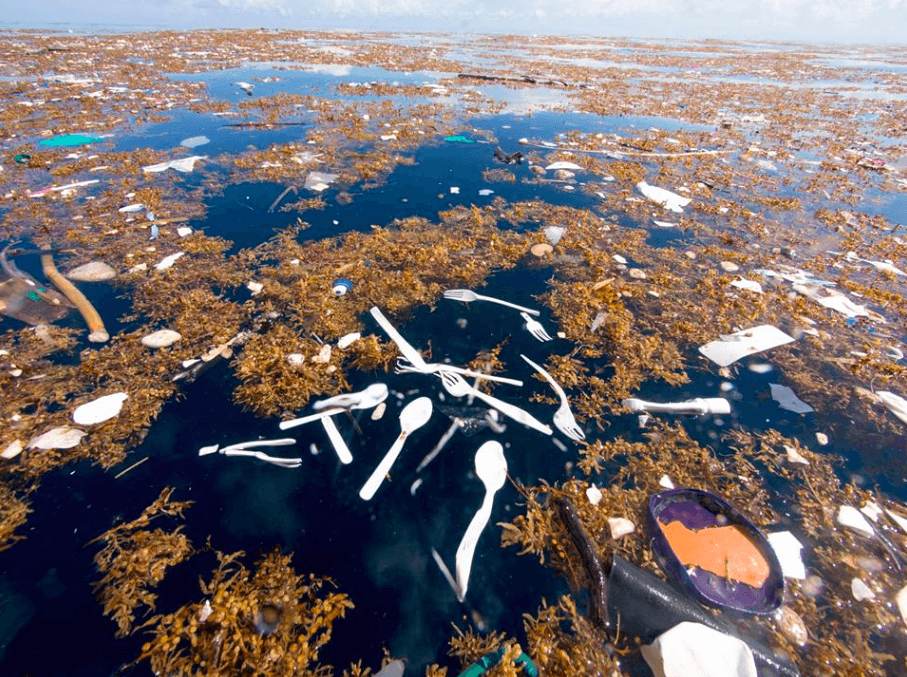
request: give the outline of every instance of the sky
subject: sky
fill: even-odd
[[[907,44],[907,0],[663,0],[431,0],[144,0],[136,3],[119,0],[6,0],[2,25],[14,27],[87,29],[90,25],[157,28],[242,27],[466,32],[471,33],[567,34],[612,37],[709,38],[744,40],[776,40],[886,44]]]

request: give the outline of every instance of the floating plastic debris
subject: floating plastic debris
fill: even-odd
[[[756,293],[763,293],[763,288],[759,282],[754,281],[743,278],[740,278],[731,282],[731,286]]]
[[[846,505],[840,507],[836,516],[836,520],[840,525],[845,526],[857,531],[863,535],[870,538],[874,536],[875,532],[871,525],[867,520],[866,517],[855,508]]]
[[[207,159],[208,156],[192,156],[148,166],[143,167],[143,172],[148,173],[159,173],[171,169],[183,173],[189,173],[193,171],[196,163],[200,160]]]
[[[338,174],[325,173],[325,172],[312,171],[307,174],[306,179],[304,184],[304,188],[317,192],[322,192],[330,187],[332,183],[339,178]]]
[[[23,449],[23,445],[21,441],[17,439],[8,445],[0,455],[4,459],[10,460],[19,455]]]
[[[186,237],[192,234],[193,230],[191,227],[185,226],[181,226],[183,227],[178,227],[176,232],[179,237]]]
[[[451,186],[449,190],[450,190],[450,193],[454,195],[458,195],[460,192],[460,188],[456,186]]]
[[[881,401],[898,419],[907,424],[907,400],[900,396],[890,391],[877,391],[875,394]]]
[[[33,198],[41,197],[50,193],[57,192],[61,192],[65,195],[69,194],[76,188],[83,187],[100,183],[100,180],[86,180],[58,186],[51,186],[35,192],[28,193],[28,197]]]
[[[684,197],[665,189],[649,185],[646,181],[642,181],[636,184],[636,187],[645,197],[671,211],[677,213],[682,213],[684,207],[691,203],[691,198]]]
[[[731,410],[730,402],[724,398],[697,398],[681,402],[665,403],[651,402],[635,398],[629,398],[622,401],[622,405],[628,408],[634,413],[645,412],[651,412],[699,415],[706,414],[729,414]]]
[[[792,389],[786,386],[772,383],[770,386],[772,399],[776,400],[781,408],[799,414],[811,413],[815,411],[812,407],[798,398]]]
[[[619,517],[617,518],[608,518],[609,527],[611,534],[611,538],[615,540],[635,532],[635,524],[629,519]]]
[[[60,426],[52,429],[30,440],[25,448],[50,449],[68,449],[77,446],[81,440],[87,433],[81,430],[67,426]]]
[[[118,210],[119,213],[135,213],[143,210],[145,206],[139,203],[135,203],[123,207]]]
[[[495,192],[494,191],[490,189],[480,189],[477,193],[481,196],[487,196],[491,195]]]
[[[332,291],[335,296],[339,297],[344,295],[352,289],[354,285],[353,282],[346,278],[339,278],[332,283]]]
[[[168,329],[162,329],[147,335],[141,338],[141,343],[147,347],[154,348],[161,348],[170,346],[182,339],[181,333]]]
[[[545,167],[545,171],[560,170],[573,170],[571,171],[584,170],[581,166],[571,162],[562,161],[558,161],[551,164]]]
[[[535,256],[540,258],[548,255],[552,253],[553,249],[551,245],[547,243],[536,243],[530,248],[530,252]]]
[[[210,143],[210,139],[206,136],[202,135],[203,136],[196,136],[185,139],[179,143],[180,145],[191,149],[197,147]]]
[[[485,496],[481,507],[475,514],[467,528],[457,550],[455,567],[459,601],[463,601],[465,597],[475,551],[479,538],[490,518],[495,494],[505,484],[507,477],[507,464],[502,445],[495,440],[484,443],[475,454],[475,471],[485,488]]]
[[[786,452],[788,462],[793,463],[798,463],[804,465],[810,465],[810,461],[801,454],[795,448],[788,445],[783,445]]]
[[[874,592],[867,586],[865,582],[858,578],[853,578],[851,581],[851,589],[853,597],[858,601],[874,600],[876,596]]]
[[[789,531],[767,533],[767,539],[779,561],[784,577],[800,580],[806,580],[806,570],[802,558],[802,552],[803,546],[795,536]]]
[[[461,143],[474,143],[474,140],[473,140],[461,135],[452,135],[444,138],[444,140],[448,142]]]
[[[104,396],[88,403],[82,405],[75,409],[71,417],[75,423],[81,425],[91,425],[100,423],[110,419],[118,415],[122,408],[124,401],[128,398],[127,394],[122,392]]]
[[[41,140],[39,144],[43,146],[54,147],[67,147],[92,144],[101,140],[100,138],[78,134],[67,134]]]
[[[657,637],[653,643],[640,647],[641,654],[656,677],[743,677],[757,677],[755,662],[751,649],[741,640],[698,623],[682,622]]]
[[[720,261],[719,265],[723,271],[728,272],[737,272],[739,269],[739,265],[733,262],[729,261]]]
[[[83,282],[93,282],[110,280],[116,277],[116,271],[109,265],[101,261],[92,261],[71,270],[64,276],[71,280]]]
[[[163,271],[173,266],[176,261],[186,253],[184,252],[178,252],[167,256],[155,265],[155,269],[159,271]]]
[[[588,499],[592,505],[598,505],[601,501],[603,497],[602,492],[598,488],[594,486],[590,486],[585,492]]]
[[[700,347],[699,352],[719,366],[727,366],[746,356],[750,355],[793,342],[795,339],[772,325],[761,325],[752,328],[739,331],[723,337],[719,340],[710,342]]]
[[[252,95],[254,89],[254,85],[246,82],[241,81],[234,84],[244,91],[248,96]]]
[[[361,332],[354,332],[345,335],[340,338],[337,343],[337,347],[343,350],[345,349],[361,338]]]
[[[657,226],[661,228],[672,228],[677,227],[678,224],[675,223],[656,220],[653,220],[653,223]]]

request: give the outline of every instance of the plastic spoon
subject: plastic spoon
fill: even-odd
[[[474,516],[465,533],[457,550],[455,567],[459,601],[464,601],[473,559],[478,540],[491,515],[494,494],[506,483],[507,465],[501,444],[496,441],[489,441],[482,445],[477,452],[475,458],[476,474],[484,484],[486,493],[481,507]]]
[[[353,458],[351,453],[335,423],[331,417],[322,417],[321,422],[330,441],[342,464],[348,464],[352,462]]]
[[[420,397],[406,405],[400,414],[401,433],[358,494],[362,500],[371,500],[398,456],[407,437],[413,432],[427,423],[431,416],[433,409],[432,400],[427,397]]]

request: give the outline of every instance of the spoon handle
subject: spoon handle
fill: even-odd
[[[489,520],[491,515],[494,492],[487,491],[482,505],[474,516],[466,530],[456,553],[455,567],[458,592],[458,600],[462,603],[466,594],[473,559],[478,540]]]
[[[317,413],[305,416],[300,418],[284,421],[279,424],[279,429],[284,430],[306,424],[317,420],[321,420],[325,418],[339,413],[346,410],[340,408],[335,408],[331,409],[325,409]]]
[[[552,431],[550,427],[542,423],[527,412],[517,407],[478,390],[473,390],[472,394],[476,397],[505,415],[528,427],[535,429],[547,435],[551,435]]]
[[[362,500],[371,500],[383,481],[399,454],[408,434],[402,431],[390,449],[379,464],[360,491],[359,495]]]
[[[322,424],[327,434],[329,439],[337,454],[342,464],[348,464],[352,462],[353,458],[349,449],[334,422],[332,418],[328,416],[321,419]]]

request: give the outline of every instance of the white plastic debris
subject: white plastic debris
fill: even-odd
[[[386,410],[386,402],[381,402],[375,407],[370,416],[371,420],[375,421],[380,420],[383,416]]]
[[[641,646],[642,656],[656,677],[757,677],[755,662],[751,649],[743,641],[698,623],[682,622],[659,636],[652,644]]]
[[[121,213],[133,213],[138,212],[144,209],[144,205],[139,203],[131,204],[123,207],[118,210]]]
[[[0,455],[3,459],[13,459],[21,453],[23,449],[23,445],[21,441],[17,439],[8,445]]]
[[[582,167],[574,163],[563,161],[557,161],[545,167],[546,171],[559,170],[582,170]]]
[[[188,157],[143,167],[143,172],[148,173],[159,173],[171,168],[179,172],[184,173],[192,172],[197,161],[208,158],[206,156],[192,156]]]
[[[480,189],[477,193],[481,196],[487,196],[491,195],[495,192],[494,191],[490,189]]]
[[[68,449],[77,446],[81,440],[87,433],[78,429],[72,428],[68,426],[60,426],[52,429],[30,440],[26,446],[27,448],[48,449]]]
[[[615,255],[612,255],[612,259],[616,262],[622,265],[626,265],[627,263],[627,259],[621,255],[617,254],[613,254]]]
[[[147,347],[154,348],[160,348],[167,347],[182,339],[181,333],[168,329],[162,329],[142,337],[141,343]]]
[[[907,623],[907,586],[904,586],[895,596],[895,601],[901,616],[906,625]]]
[[[254,281],[250,281],[246,283],[246,288],[250,291],[252,296],[256,296],[262,292],[264,288],[264,284]]]
[[[907,400],[889,391],[878,391],[875,393],[882,403],[899,419],[907,425]]]
[[[854,598],[858,601],[872,600],[876,597],[874,592],[859,578],[853,578],[851,582],[851,590]]]
[[[750,355],[793,342],[795,339],[773,326],[767,324],[739,331],[703,345],[699,348],[699,352],[720,366],[727,366],[746,356]]]
[[[627,398],[622,401],[622,405],[626,407],[635,413],[644,412],[656,412],[698,415],[705,414],[729,414],[731,410],[730,403],[726,398],[697,398],[683,402],[661,403],[651,402],[635,398]]]
[[[210,139],[206,136],[202,135],[203,136],[196,136],[185,139],[180,142],[181,146],[189,148],[193,148],[204,145],[210,143]]]
[[[112,279],[116,277],[116,271],[109,265],[101,261],[93,261],[77,267],[68,272],[65,276],[69,279],[74,281],[87,282],[104,281]]]
[[[654,220],[653,223],[657,226],[661,228],[672,228],[677,226],[676,223]]]
[[[812,407],[798,398],[792,389],[786,386],[772,383],[770,385],[772,399],[776,400],[781,408],[796,413],[801,414],[810,413],[815,411]]]
[[[901,530],[907,533],[907,518],[904,517],[888,509],[885,509],[886,514],[901,528]]]
[[[801,454],[797,450],[797,449],[788,445],[784,445],[784,448],[787,454],[787,460],[791,463],[797,463],[805,465],[810,465],[809,461]]]
[[[155,265],[155,269],[159,271],[165,270],[173,266],[176,261],[186,253],[184,252],[178,252],[167,256]]]
[[[324,344],[321,348],[318,354],[312,358],[312,362],[323,364],[330,362],[331,357],[332,349],[330,344]]]
[[[691,202],[691,198],[684,197],[665,189],[649,185],[646,181],[642,181],[636,184],[636,188],[647,198],[673,212],[678,213],[683,212],[683,208]]]
[[[186,226],[182,226],[177,228],[177,233],[179,237],[186,237],[192,234],[193,230],[191,227]]]
[[[756,293],[763,293],[763,288],[759,282],[754,281],[743,278],[740,278],[731,282],[731,286]]]
[[[616,518],[608,518],[609,529],[610,529],[612,539],[616,540],[635,531],[635,524],[628,519],[620,517]]]
[[[545,236],[551,245],[557,245],[561,239],[566,229],[561,226],[549,226],[544,229]]]
[[[204,623],[213,612],[210,602],[206,599],[203,606],[199,611],[197,617],[199,622]]]
[[[588,499],[592,505],[598,505],[602,499],[603,496],[601,491],[593,485],[586,489],[585,493]]]
[[[350,346],[353,343],[361,338],[361,332],[354,332],[345,335],[340,338],[337,343],[337,347],[343,350]]]
[[[460,193],[460,188],[456,186],[451,186],[449,190],[450,190],[450,193],[455,195]]]
[[[801,553],[803,546],[795,536],[789,531],[769,533],[766,538],[776,555],[781,566],[783,577],[804,580],[806,579],[806,572]]]
[[[851,506],[841,506],[838,511],[836,519],[839,524],[850,528],[857,531],[863,535],[869,537],[874,537],[874,530],[863,514],[855,508]]]
[[[739,269],[739,265],[733,262],[729,261],[722,261],[718,263],[724,272],[737,272]]]
[[[829,442],[828,436],[824,433],[820,432],[816,432],[815,435],[818,444],[822,446],[826,446]]]
[[[213,445],[205,446],[199,449],[198,455],[201,456],[212,454],[217,452],[219,448],[219,444],[215,444]]]
[[[122,409],[123,403],[129,396],[125,393],[120,392],[104,396],[80,406],[73,412],[72,416],[74,423],[81,425],[91,425],[103,422],[112,418],[118,415]]]
[[[339,178],[339,175],[335,174],[313,171],[308,173],[305,181],[304,188],[317,192],[321,192],[329,188],[331,184]]]
[[[881,507],[873,501],[868,501],[860,508],[860,512],[874,522],[877,523],[879,519],[884,513]]]
[[[254,85],[246,82],[241,81],[236,83],[236,85],[249,95],[251,95],[254,89]]]
[[[659,485],[665,488],[670,490],[675,488],[675,486],[671,479],[665,474],[661,477],[659,481]]]

